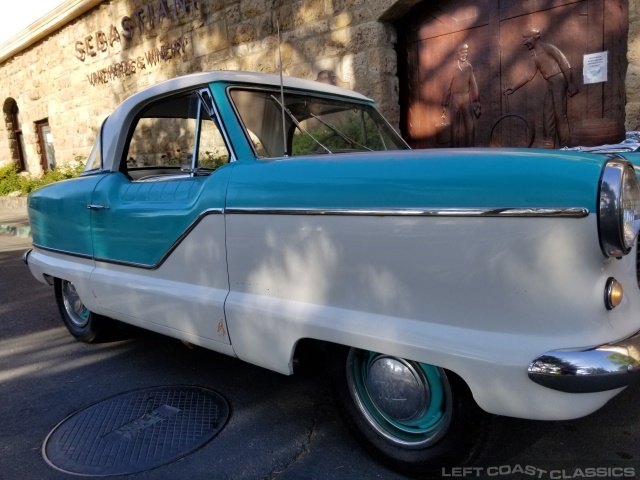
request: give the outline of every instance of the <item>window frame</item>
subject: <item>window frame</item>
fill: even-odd
[[[129,170],[142,171],[146,169],[150,170],[157,168],[175,169],[182,174],[186,174],[190,177],[208,175],[216,171],[197,170],[196,165],[199,158],[200,136],[202,132],[202,113],[203,109],[209,114],[221,136],[228,155],[228,164],[237,161],[233,148],[226,131],[221,122],[218,110],[212,95],[208,87],[198,87],[177,92],[152,99],[140,110],[131,123],[124,146],[123,152],[118,171],[130,177]],[[146,113],[153,108],[165,102],[184,97],[188,97],[197,97],[194,137],[190,166],[188,170],[183,169],[179,166],[175,167],[169,166],[161,166],[139,167],[130,170],[127,164],[127,159],[132,139],[141,119],[155,117],[145,117]],[[210,104],[204,101],[205,96],[211,100]],[[166,117],[170,118],[180,118],[178,117]]]
[[[275,86],[228,85],[226,89],[227,100],[233,111],[241,128],[246,140],[252,151],[256,160],[272,160],[280,158],[303,158],[305,155],[292,155],[290,152],[287,157],[281,156],[263,156],[258,153],[253,142],[250,137],[248,129],[243,120],[232,97],[232,92],[236,90],[265,92],[272,93],[280,99],[280,90]],[[396,135],[397,139],[405,145],[406,149],[412,149],[397,131],[381,113],[373,102],[356,98],[333,95],[327,94],[322,92],[301,90],[289,88],[284,88],[284,94],[306,96],[337,101],[343,101],[347,103],[360,105],[371,108],[378,113],[379,117],[388,128]],[[290,136],[287,132],[287,150],[291,149],[293,140],[293,132]],[[293,123],[290,128],[292,132],[297,128]],[[396,151],[396,149],[389,149],[388,151]]]

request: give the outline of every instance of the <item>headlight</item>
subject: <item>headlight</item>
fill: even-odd
[[[634,170],[630,163],[620,159],[615,159],[607,163],[604,168],[600,183],[599,214],[599,230],[601,247],[605,255],[609,257],[619,257],[628,253],[631,249],[640,230],[640,186]]]

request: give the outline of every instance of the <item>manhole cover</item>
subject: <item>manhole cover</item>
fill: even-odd
[[[185,456],[204,445],[223,429],[229,414],[229,407],[224,398],[215,392],[204,388],[188,386],[162,386],[133,391],[112,397],[87,407],[69,416],[51,431],[43,445],[43,456],[50,465],[67,473],[91,476],[100,476],[136,473],[166,464]]]

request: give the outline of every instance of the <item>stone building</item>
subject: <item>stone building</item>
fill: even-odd
[[[456,126],[456,112],[443,100],[453,73],[466,62],[477,80],[479,96],[475,111],[475,146],[493,145],[519,141],[520,130],[529,128],[533,146],[541,146],[550,110],[544,100],[547,77],[531,63],[530,53],[522,45],[523,31],[530,27],[539,28],[540,39],[563,53],[571,69],[578,93],[566,100],[572,143],[615,141],[627,130],[640,129],[640,0],[444,0],[440,1],[394,0],[70,0],[0,47],[0,91],[5,121],[0,126],[0,165],[13,161],[34,174],[88,155],[100,124],[117,104],[133,93],[168,78],[197,71],[218,69],[278,72],[278,25],[280,30],[284,74],[316,80],[321,74],[377,100],[382,111],[415,147],[453,147],[450,134]],[[504,95],[504,88],[526,72],[535,76],[511,96]],[[592,67],[597,82],[587,81],[585,65],[593,60],[585,55],[595,55]],[[468,58],[455,57],[461,45],[466,45]]]

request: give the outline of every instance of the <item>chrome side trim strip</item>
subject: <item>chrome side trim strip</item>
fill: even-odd
[[[535,383],[554,390],[571,393],[588,393],[612,390],[628,386],[633,381],[638,378],[640,370],[640,332],[631,337],[616,343],[604,345],[591,349],[579,351],[574,350],[568,351],[556,350],[539,356],[528,366],[528,377]]]
[[[156,264],[144,264],[110,259],[99,257],[93,257],[96,262],[108,263],[118,265],[151,270],[156,270],[162,265],[171,254],[189,234],[202,220],[204,218],[209,215],[220,214],[224,214],[224,208],[212,208],[204,211],[195,219],[165,253]]]
[[[402,208],[351,208],[347,209],[341,208],[266,208],[244,207],[233,207],[224,209],[226,214],[254,214],[277,215],[339,215],[348,216],[422,216],[445,217],[545,217],[582,218],[589,215],[589,209],[581,207],[549,208],[545,207],[539,208],[456,208],[434,209]]]
[[[67,255],[80,258],[90,259],[94,258],[90,255],[77,253],[53,248],[47,247],[34,243],[33,245],[34,247],[42,250],[51,252],[61,254]]]

